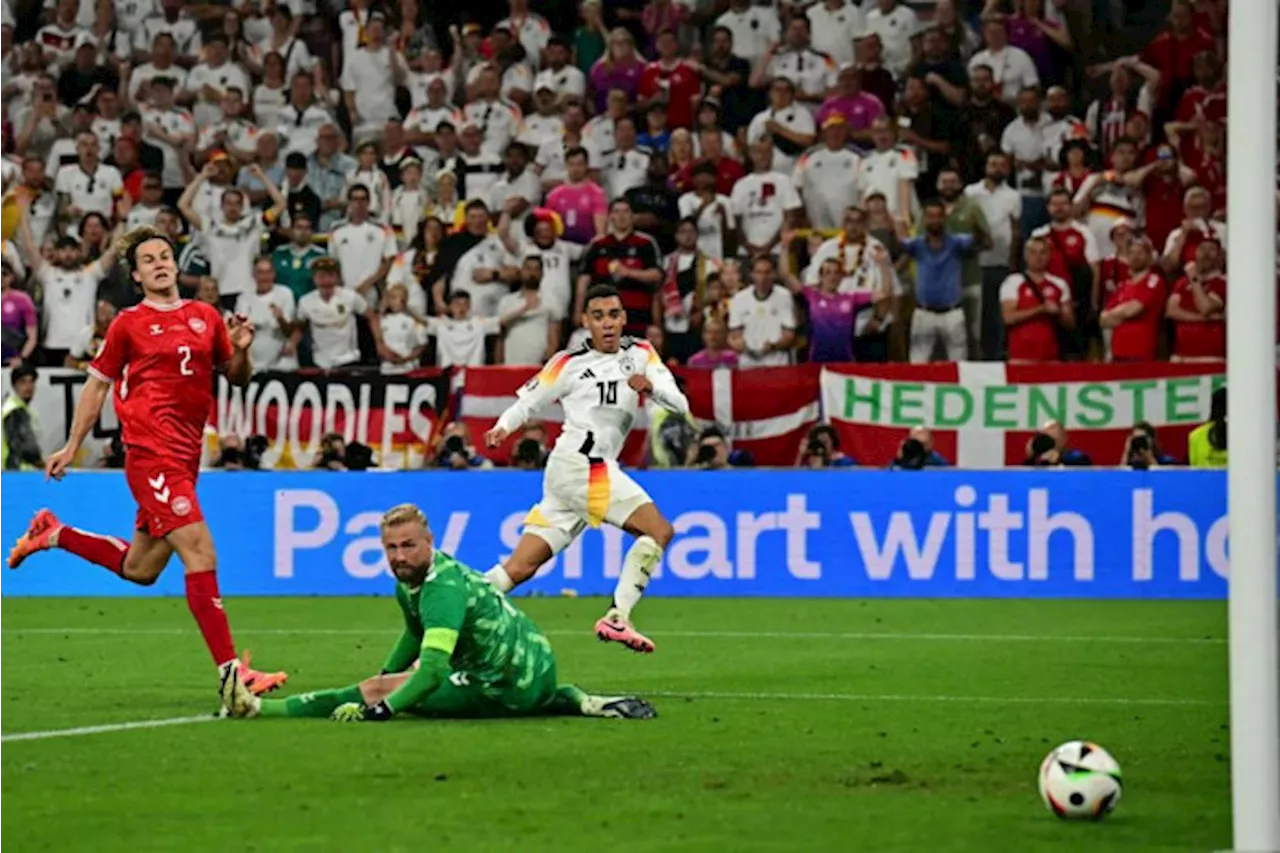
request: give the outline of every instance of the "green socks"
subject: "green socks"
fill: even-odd
[[[551,701],[546,707],[549,714],[576,716],[582,715],[582,705],[587,696],[585,692],[573,685],[559,685]]]
[[[265,717],[328,718],[338,706],[354,701],[363,704],[364,700],[358,684],[339,689],[316,691],[280,699],[262,699],[259,715]]]

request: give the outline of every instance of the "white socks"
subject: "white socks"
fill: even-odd
[[[631,612],[642,596],[650,580],[651,574],[661,559],[663,550],[652,537],[646,536],[638,537],[626,554],[621,572],[613,595],[613,609],[623,618],[629,620]]]
[[[506,593],[512,590],[515,585],[500,562],[484,574],[484,577],[487,582],[501,592]]]

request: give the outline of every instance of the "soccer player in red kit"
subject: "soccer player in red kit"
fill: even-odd
[[[1135,236],[1131,243],[1128,256],[1130,275],[1117,290],[1111,307],[1103,311],[1099,318],[1102,328],[1113,330],[1111,341],[1111,360],[1117,362],[1139,362],[1156,360],[1166,295],[1164,281],[1154,265],[1154,251],[1150,240],[1144,236]]]
[[[46,460],[46,475],[61,480],[96,421],[113,383],[116,389],[115,406],[126,450],[124,475],[139,507],[132,542],[84,531],[62,523],[49,509],[41,509],[9,555],[8,565],[15,569],[34,552],[57,547],[103,567],[127,581],[146,586],[155,582],[175,551],[184,565],[187,603],[219,670],[221,691],[264,693],[285,682],[286,674],[256,672],[237,656],[217,585],[215,547],[195,492],[203,433],[212,402],[215,371],[224,372],[232,383],[246,385],[252,371],[248,353],[255,329],[245,318],[235,317],[225,323],[215,307],[178,298],[175,246],[159,232],[144,226],[120,238],[118,255],[144,292],[143,302],[120,312],[108,330],[100,352],[88,368],[88,378],[74,414],[67,445]]]

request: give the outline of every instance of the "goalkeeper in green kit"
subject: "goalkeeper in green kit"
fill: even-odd
[[[638,698],[592,696],[571,685],[557,685],[555,658],[549,643],[537,626],[482,577],[450,556],[435,550],[425,514],[413,504],[403,504],[384,513],[380,532],[388,561],[397,579],[396,596],[404,617],[404,630],[388,656],[382,674],[345,688],[312,692],[282,699],[261,699],[246,692],[226,691],[222,698],[228,717],[329,717],[342,721],[384,721],[401,714],[442,718],[480,718],[558,715],[644,719],[658,716],[652,706]]]

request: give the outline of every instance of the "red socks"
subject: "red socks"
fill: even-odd
[[[219,592],[215,573],[211,571],[185,575],[186,596],[189,607],[217,666],[238,659]]]
[[[87,532],[65,525],[57,533],[57,546],[83,559],[103,567],[116,574],[122,576],[123,566],[129,550],[129,544],[115,537],[100,535]]]

